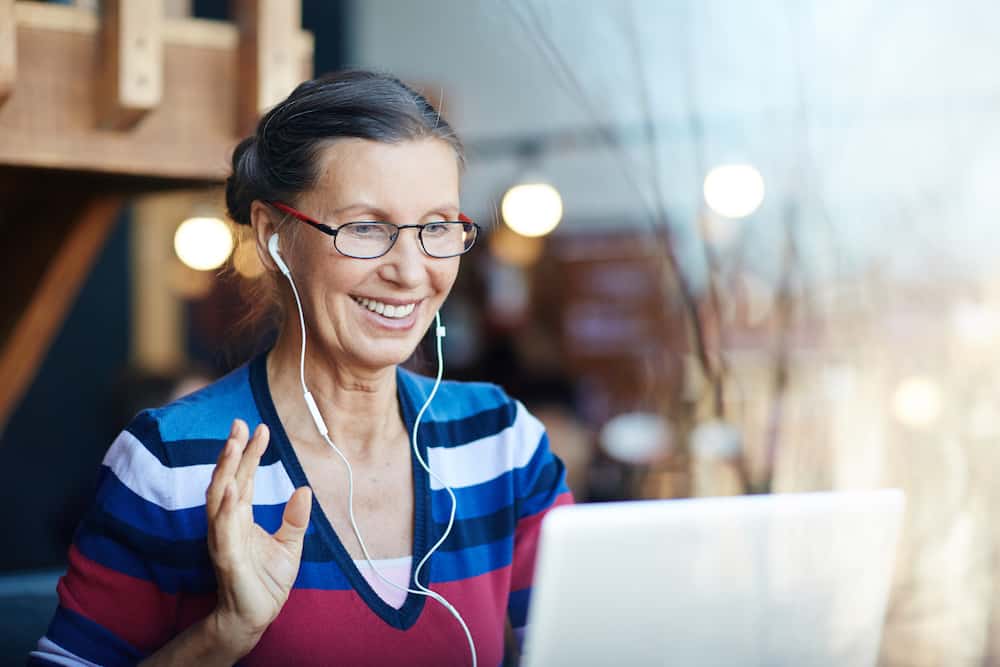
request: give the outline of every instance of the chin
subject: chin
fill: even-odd
[[[368,349],[357,351],[356,358],[365,366],[372,369],[382,369],[397,366],[408,360],[413,354],[417,345],[399,344],[403,341],[397,341],[389,344],[374,346]]]

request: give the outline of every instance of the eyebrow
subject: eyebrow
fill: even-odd
[[[324,217],[329,216],[331,217],[338,216],[352,210],[359,209],[364,209],[370,211],[380,218],[391,218],[388,212],[375,205],[370,204],[366,202],[355,202],[353,203],[330,210],[322,211]],[[425,214],[426,215],[436,211],[451,211],[460,212],[460,207],[454,203],[446,203],[435,207],[431,207]]]

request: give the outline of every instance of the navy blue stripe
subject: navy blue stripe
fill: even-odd
[[[164,442],[154,412],[147,410],[138,414],[126,428],[164,467],[173,468],[216,463],[227,439],[186,439]],[[262,457],[260,465],[267,466],[279,460],[279,453],[275,447],[269,446]]]
[[[493,542],[513,535],[518,519],[536,514],[550,506],[558,495],[568,490],[564,481],[565,473],[563,463],[546,449],[540,446],[538,456],[547,461],[539,469],[525,466],[525,470],[532,476],[530,487],[524,490],[525,496],[518,499],[516,504],[506,505],[489,514],[455,521],[451,531],[441,547],[441,551],[457,551],[465,548]],[[435,522],[436,536],[442,535],[447,527],[447,514],[442,522]]]
[[[144,410],[134,417],[125,429],[130,433],[165,467],[172,467],[160,434],[158,423],[150,410]]]
[[[125,549],[138,555],[144,560],[174,568],[204,567],[211,568],[212,564],[208,553],[206,540],[204,536],[194,539],[171,539],[150,534],[118,519],[99,506],[94,506],[82,521],[77,534],[78,540],[93,536],[100,536],[118,543]]]
[[[440,548],[440,551],[455,551],[492,542],[512,536],[516,526],[514,506],[506,506],[491,514],[468,519],[455,521],[447,538]],[[438,540],[447,527],[447,522],[434,524]]]
[[[101,535],[93,534],[79,534],[76,541],[77,549],[87,558],[103,566],[125,575],[153,583],[160,591],[170,594],[182,592],[189,593],[202,593],[214,591],[216,587],[214,571],[211,566],[181,568],[173,567],[151,560],[145,554],[141,557],[120,544]]]
[[[59,605],[46,634],[49,639],[63,648],[86,660],[102,665],[114,667],[119,665],[126,666],[134,665],[144,658],[146,654],[139,651],[100,625],[73,611]]]
[[[110,500],[106,494],[114,492],[133,495],[133,500],[120,499],[117,505],[101,502],[91,508],[78,529],[77,538],[103,537],[120,544],[122,548],[140,555],[145,560],[172,568],[212,567],[206,541],[207,523],[204,507],[169,512],[135,495],[109,471],[99,494],[102,501]],[[313,561],[329,561],[333,559],[333,553],[325,544],[311,523],[306,533],[302,559]],[[283,505],[253,505],[254,520],[263,528],[272,533],[280,527],[284,509]],[[112,507],[128,516],[113,515],[106,508]],[[186,521],[187,525],[181,525],[180,520]]]
[[[497,407],[483,411],[461,419],[435,422],[420,422],[420,435],[426,438],[429,447],[439,447],[448,448],[462,445],[494,435],[513,425],[516,418],[516,403],[509,402]]]
[[[513,591],[509,594],[508,605],[509,616],[513,627],[518,628],[525,626],[527,621],[527,616],[530,600],[532,588],[531,587],[517,591]]]

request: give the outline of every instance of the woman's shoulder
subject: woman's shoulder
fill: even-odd
[[[478,456],[474,451],[504,451],[522,463],[534,454],[544,434],[544,427],[538,419],[531,415],[522,403],[509,395],[502,387],[488,382],[442,381],[423,419],[431,442],[440,447],[468,450],[468,456]],[[407,372],[402,378],[404,392],[408,392],[412,404],[419,410],[434,386],[435,379]]]
[[[514,410],[516,402],[503,388],[490,382],[472,381],[442,380],[428,410],[428,416],[437,421],[451,421],[469,417],[492,410]],[[420,407],[426,399],[435,385],[435,378],[424,376],[408,370],[399,368],[399,376],[403,392]]]
[[[241,366],[223,377],[190,394],[179,398],[164,406],[145,410],[136,415],[126,427],[122,434],[134,439],[164,464],[172,467],[216,462],[221,442],[227,439],[234,418],[241,418],[253,428],[260,419],[249,380],[248,366]]]

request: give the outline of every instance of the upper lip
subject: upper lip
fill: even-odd
[[[351,295],[361,300],[363,298],[389,305],[398,306],[403,306],[418,303],[423,300],[421,298],[399,299],[383,297],[377,297],[362,295]]]

